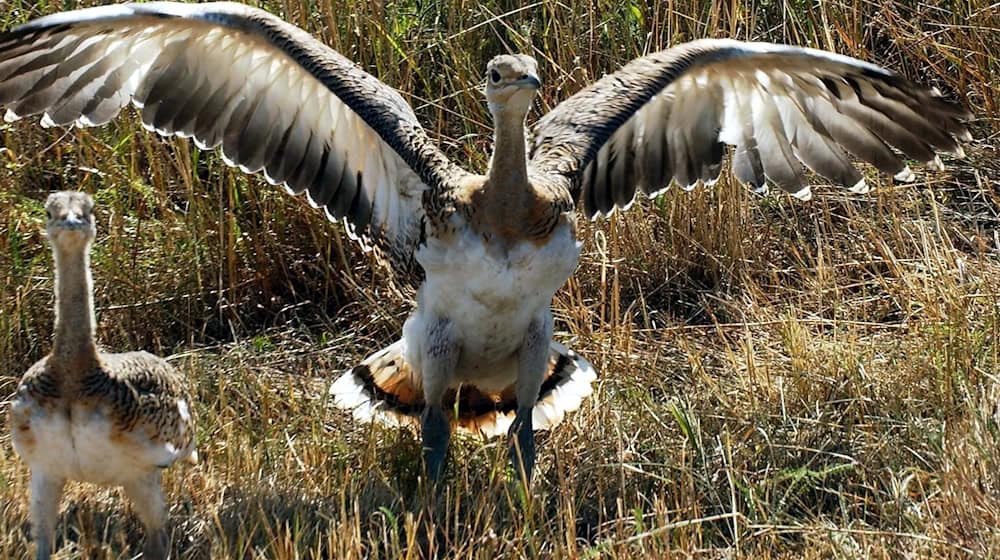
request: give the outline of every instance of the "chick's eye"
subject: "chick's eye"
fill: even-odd
[[[50,210],[46,210],[46,213],[47,219],[51,220],[53,216],[51,211]]]
[[[500,81],[501,77],[498,71],[494,69],[495,70],[491,70],[490,74],[490,78],[493,83],[497,83]]]

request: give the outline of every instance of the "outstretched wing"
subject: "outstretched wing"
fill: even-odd
[[[0,35],[0,106],[6,106],[6,121],[41,113],[43,126],[63,125],[94,126],[109,122],[129,101],[140,109],[143,125],[161,134],[192,137],[201,148],[220,148],[225,160],[247,172],[263,171],[268,182],[282,185],[295,194],[306,193],[312,205],[323,208],[330,220],[344,219],[351,234],[386,251],[398,271],[413,266],[412,254],[421,234],[424,197],[447,189],[450,179],[461,173],[431,142],[413,112],[399,94],[302,30],[264,11],[235,3],[188,4],[156,2],[108,6],[61,13],[38,19]]]
[[[734,176],[757,189],[766,189],[766,180],[805,200],[811,196],[802,165],[859,193],[869,190],[847,152],[904,181],[914,176],[892,146],[908,157],[943,168],[934,150],[963,154],[958,140],[972,140],[962,121],[971,117],[966,111],[943,100],[937,91],[920,87],[887,70],[858,60],[822,51],[771,44],[708,39],[696,41],[639,58],[564,101],[534,126],[530,166],[533,172],[562,178],[590,217],[630,205],[637,189],[653,197],[675,180],[683,188],[718,179],[726,144],[734,146],[732,162]]]

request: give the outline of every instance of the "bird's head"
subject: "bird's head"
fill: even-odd
[[[62,191],[51,194],[48,198],[45,205],[47,216],[46,233],[49,241],[55,249],[63,251],[83,251],[96,236],[96,227],[93,214],[94,203],[91,197],[86,193],[73,191]]]
[[[541,86],[537,70],[537,62],[532,57],[525,55],[501,55],[495,57],[487,64],[485,93],[491,113],[495,115],[505,112],[513,112],[522,115],[526,115],[536,93]]]

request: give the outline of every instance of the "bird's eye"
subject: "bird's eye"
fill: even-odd
[[[497,83],[501,80],[501,76],[499,72],[497,70],[493,69],[490,73],[490,78],[493,83]]]
[[[53,216],[51,210],[46,210],[47,219],[50,220],[54,217]]]

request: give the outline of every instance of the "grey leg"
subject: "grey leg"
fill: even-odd
[[[51,476],[37,469],[33,469],[31,473],[30,490],[30,513],[33,535],[36,545],[36,559],[41,560],[48,560],[53,552],[56,522],[57,522],[59,504],[65,484],[65,479]]]
[[[443,409],[443,396],[453,379],[459,356],[459,347],[452,323],[445,319],[438,319],[433,323],[424,341],[421,372],[425,402],[425,407],[421,417],[421,423],[424,457],[429,478],[433,481],[439,481],[443,472],[450,435],[450,423]]]
[[[516,390],[517,408],[515,419],[511,426],[509,433],[510,458],[518,478],[525,483],[530,482],[535,460],[535,451],[532,415],[544,377],[548,359],[553,323],[551,312],[546,310],[544,314],[532,321],[525,335],[518,357],[518,373]]]
[[[157,470],[144,477],[124,484],[125,493],[131,501],[133,508],[145,529],[145,545],[143,551],[143,560],[167,560],[170,556],[170,545],[167,527],[167,510],[161,484],[161,472]]]

